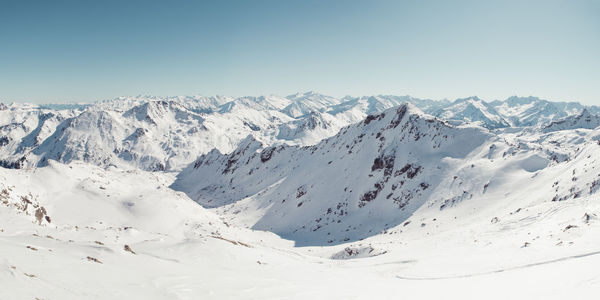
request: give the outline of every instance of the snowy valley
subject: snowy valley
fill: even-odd
[[[476,97],[441,101],[389,95],[336,98],[309,91],[288,96],[228,97],[127,97],[83,105],[0,104],[0,283],[0,299],[364,299],[402,297],[413,299],[561,299],[588,296],[600,291],[600,272],[594,266],[600,259],[600,107],[570,102],[552,102],[533,97],[516,97],[488,102]]]

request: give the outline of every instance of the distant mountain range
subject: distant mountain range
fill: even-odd
[[[217,148],[222,153],[230,153],[249,135],[266,146],[283,144],[309,146],[334,135],[344,127],[361,121],[371,114],[376,114],[407,102],[426,113],[457,126],[477,126],[492,130],[527,127],[544,131],[581,126],[591,129],[595,126],[600,107],[583,105],[573,102],[552,102],[533,97],[511,97],[503,101],[486,102],[477,97],[439,101],[402,96],[385,95],[335,98],[314,92],[306,92],[283,97],[274,95],[253,97],[123,97],[91,104],[65,105],[0,104],[0,165],[9,168],[19,168],[45,165],[49,159],[64,162],[82,160],[98,165],[173,171],[181,170],[198,156]],[[582,121],[568,121],[569,116],[576,116],[585,111]]]

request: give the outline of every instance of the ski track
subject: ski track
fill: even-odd
[[[505,272],[528,268],[565,261],[592,256],[600,254],[600,251],[595,251],[582,254],[569,256],[564,257],[545,261],[533,263],[517,266],[490,271],[467,274],[449,276],[431,277],[414,277],[398,275],[394,276],[398,279],[407,280],[443,280],[452,279],[467,278],[490,275]]]

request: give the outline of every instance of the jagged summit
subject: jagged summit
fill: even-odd
[[[482,99],[477,96],[469,96],[471,97],[459,98],[454,101],[455,105],[456,103],[469,102],[484,102],[483,99]]]
[[[510,123],[501,116],[492,105],[475,96],[467,98],[457,99],[453,104],[448,107],[442,109],[435,115],[444,119],[460,121],[476,124],[489,129],[493,129],[509,127]]]
[[[177,120],[185,120],[194,119],[201,123],[203,121],[203,117],[197,113],[190,111],[184,106],[177,102],[173,101],[158,100],[144,103],[133,107],[124,113],[123,117],[127,118],[132,117],[139,121],[149,122],[154,125],[158,125],[160,122],[164,123],[166,118]]]

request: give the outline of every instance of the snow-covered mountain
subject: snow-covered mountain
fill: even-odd
[[[509,122],[504,119],[496,110],[493,106],[485,102],[481,99],[477,97],[471,97],[469,98],[458,99],[453,103],[446,107],[442,108],[439,112],[435,113],[436,116],[443,119],[475,124],[490,129],[494,129],[508,127],[510,126]]]
[[[512,97],[503,102],[488,103],[476,97],[460,99],[453,102],[416,99],[408,96],[392,96],[346,97],[338,99],[313,92],[306,92],[285,97],[271,96],[233,98],[223,97],[152,97],[142,96],[103,101],[93,105],[75,105],[65,106],[3,105],[0,149],[2,153],[2,165],[6,167],[20,167],[44,164],[47,158],[67,162],[77,158],[104,165],[129,165],[150,170],[177,170],[182,168],[196,156],[216,148],[223,152],[231,152],[248,133],[267,145],[287,144],[312,145],[323,139],[333,135],[344,126],[358,122],[369,114],[377,113],[405,102],[413,103],[428,113],[453,122],[474,124],[490,129],[512,126],[537,125],[567,116],[572,113],[579,113],[586,107],[573,103],[553,103],[535,98],[520,98]],[[73,126],[98,127],[84,137],[75,134]],[[591,113],[599,111],[597,107],[587,107]],[[110,137],[111,141],[103,140],[103,136]]]
[[[27,160],[31,149],[37,147],[53,134],[58,126],[63,122],[81,112],[79,109],[62,110],[41,108],[33,105],[25,104],[12,104],[10,105],[4,105],[0,113],[0,166],[10,168],[20,168],[29,165]]]
[[[201,106],[196,102],[189,103],[178,101],[157,100],[134,102],[134,106],[117,102],[113,109],[105,102],[84,109],[50,110],[34,106],[16,106],[0,111],[0,141],[0,150],[3,166],[17,168],[39,165],[43,166],[50,159],[68,163],[74,160],[84,160],[97,165],[141,168],[147,170],[180,170],[200,154],[217,148],[225,152],[231,151],[241,139],[251,133],[268,140],[278,125],[295,120],[283,113],[275,110],[271,111],[260,108],[233,108],[230,101],[212,109],[224,110],[226,106],[231,107],[231,111],[205,113],[207,106]]]
[[[599,289],[597,265],[600,261],[600,206],[597,200],[600,183],[600,123],[596,108],[572,104],[536,106],[544,100],[528,99],[489,103],[475,97],[449,102],[390,96],[333,98],[310,92],[288,96],[228,97],[133,97],[106,101],[87,106],[41,106],[22,104],[0,105],[0,163],[0,195],[0,281],[7,284],[0,291],[0,299],[118,299],[122,298],[169,299],[236,299],[249,297],[298,299],[345,298],[388,298],[401,294],[413,299],[464,298],[467,289],[470,297],[500,299],[527,298],[559,299],[590,296]]]
[[[600,107],[594,106],[584,106],[575,102],[552,102],[534,97],[520,97],[514,96],[502,101],[494,101],[490,103],[505,119],[510,120],[512,126],[516,126],[520,127],[527,126],[542,126],[561,118],[580,113],[585,109],[594,114],[600,114]]]
[[[492,141],[501,142],[478,127],[464,128],[451,126],[445,122],[426,115],[413,105],[405,104],[398,107],[389,109],[377,115],[371,115],[363,121],[345,128],[335,136],[310,147],[290,147],[282,146],[263,149],[261,143],[249,136],[235,151],[227,155],[214,151],[201,157],[180,174],[173,188],[184,191],[193,199],[208,207],[232,205],[227,209],[239,209],[238,200],[245,206],[267,208],[252,228],[272,231],[284,237],[296,240],[302,244],[322,244],[360,239],[382,230],[387,226],[401,224],[434,193],[443,180],[458,172],[471,152],[482,147],[487,151]],[[483,177],[465,184],[464,189],[481,190],[470,185],[484,185],[487,178]],[[447,197],[464,197],[463,192],[453,195],[444,190]],[[458,160],[461,164],[455,165],[449,160]]]
[[[192,96],[188,97],[152,97],[148,96],[124,97],[88,105],[46,105],[42,106],[23,104],[2,105],[0,112],[0,165],[11,168],[18,168],[45,165],[49,159],[65,162],[83,160],[98,165],[174,171],[180,170],[199,156],[215,148],[224,153],[232,152],[246,136],[251,135],[265,146],[286,144],[291,145],[310,146],[336,134],[342,127],[362,121],[370,114],[377,114],[387,109],[406,103],[411,103],[427,113],[455,124],[466,124],[492,129],[529,125],[542,126],[573,114],[579,114],[585,109],[592,114],[600,111],[599,107],[586,107],[576,103],[555,103],[535,98],[522,98],[512,97],[503,102],[497,101],[489,103],[475,97],[460,99],[453,102],[419,99],[408,96],[396,96],[386,95],[336,98],[313,92],[306,92],[283,97],[274,95],[266,96],[233,98],[221,96],[211,97]]]
[[[547,132],[571,129],[594,129],[600,126],[600,115],[594,115],[590,113],[586,108],[579,114],[570,116],[554,121],[547,125],[543,127],[543,131]]]
[[[139,95],[134,97],[119,97],[115,99],[105,100],[99,101],[93,104],[94,106],[108,110],[125,111],[135,106],[138,106],[148,102],[161,101],[174,102],[185,106],[190,110],[198,113],[205,112],[209,113],[215,111],[222,105],[228,102],[235,100],[235,98],[224,96],[214,96],[210,97],[198,96],[182,96],[168,97],[146,96]]]
[[[341,100],[333,97],[327,96],[311,91],[303,93],[298,93],[285,97],[292,102],[282,110],[284,112],[290,116],[294,118],[301,117],[309,113],[319,112],[323,112],[327,110],[332,106],[340,104]]]
[[[251,137],[246,138],[236,150],[229,154],[223,154],[215,150],[202,156],[181,173],[172,187],[185,192],[193,199],[206,207],[216,207],[224,215],[231,215],[231,221],[256,229],[272,231],[301,245],[327,245],[359,240],[406,222],[415,211],[429,206],[442,210],[469,199],[488,199],[525,183],[542,186],[548,182],[529,179],[551,167],[579,156],[583,146],[595,147],[599,135],[579,137],[579,143],[570,142],[573,149],[560,144],[571,133],[548,134],[534,133],[523,136],[509,134],[495,135],[480,127],[452,125],[442,120],[425,114],[413,105],[405,104],[374,115],[370,115],[363,121],[344,128],[336,135],[310,147],[266,147]],[[542,187],[548,194],[544,200],[553,200],[552,187]],[[252,217],[240,219],[237,215],[241,210]],[[589,187],[595,179],[593,175],[585,182]],[[575,197],[578,191],[572,191],[566,198]]]

